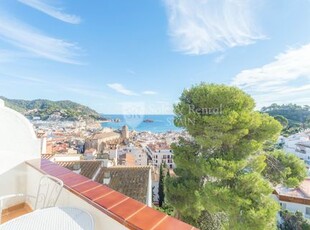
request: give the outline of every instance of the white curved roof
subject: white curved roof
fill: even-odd
[[[21,114],[5,106],[3,100],[0,99],[0,155],[1,159],[0,164],[0,175],[5,172],[19,164],[27,160],[36,158],[40,158],[40,140],[36,138],[36,136],[31,123]]]

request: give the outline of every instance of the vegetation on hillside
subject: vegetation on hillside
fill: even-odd
[[[9,99],[4,97],[0,97],[5,102],[6,106],[15,110],[23,114],[31,119],[38,116],[42,120],[50,120],[54,119],[59,120],[72,120],[72,121],[84,119],[100,120],[101,118],[100,114],[86,106],[68,100],[62,101],[52,101],[43,99],[31,100],[25,100]]]
[[[272,116],[276,119],[281,123],[283,127],[282,134],[286,136],[294,134],[299,132],[307,128],[310,128],[310,106],[306,105],[302,106],[294,104],[280,105],[274,103],[274,104],[271,105],[267,107],[263,107],[261,110],[262,112],[267,113]]]
[[[276,214],[280,207],[275,200],[270,197],[273,191],[273,184],[281,183],[298,185],[304,178],[305,168],[298,169],[289,171],[291,166],[300,165],[294,161],[300,161],[297,157],[290,155],[288,160],[285,154],[275,154],[271,157],[277,161],[276,169],[267,164],[275,162],[267,160],[271,152],[264,151],[266,141],[274,142],[278,137],[282,128],[281,124],[268,114],[254,111],[255,103],[251,97],[236,87],[231,87],[223,85],[201,84],[184,91],[180,98],[180,102],[175,107],[175,124],[186,129],[193,138],[189,140],[181,139],[178,144],[173,145],[176,177],[165,178],[165,200],[175,208],[175,216],[201,229],[247,229],[260,230],[276,229]],[[276,170],[282,168],[286,170],[284,174],[279,177],[273,177],[268,173],[275,173]]]

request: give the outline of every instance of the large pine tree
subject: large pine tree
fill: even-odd
[[[255,103],[251,97],[236,87],[210,84],[201,84],[184,91],[180,98],[180,102],[175,107],[175,124],[186,129],[193,139],[188,140],[181,140],[178,144],[173,146],[174,160],[177,166],[175,171],[178,176],[168,178],[165,182],[167,201],[174,207],[179,218],[196,226],[203,229],[217,229],[221,228],[232,229],[274,229],[276,222],[276,213],[279,209],[278,205],[270,196],[273,190],[270,182],[263,172],[266,166],[266,154],[263,150],[263,146],[266,141],[275,140],[281,131],[281,124],[268,115],[254,111]]]

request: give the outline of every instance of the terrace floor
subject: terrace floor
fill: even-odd
[[[29,206],[29,205],[25,203],[21,203],[21,204],[16,205],[9,208],[3,210],[2,213],[2,217],[1,222],[0,224],[8,221],[15,218],[28,213],[31,212],[32,212],[32,210]]]

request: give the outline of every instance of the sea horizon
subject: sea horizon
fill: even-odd
[[[110,119],[112,120],[116,120],[116,122],[102,122],[100,126],[116,129],[121,129],[123,125],[128,125],[129,130],[133,130],[141,132],[146,131],[157,133],[162,133],[170,131],[182,131],[183,129],[174,125],[174,115],[166,114],[168,115],[162,114],[158,115],[140,114],[102,114],[104,118]]]

